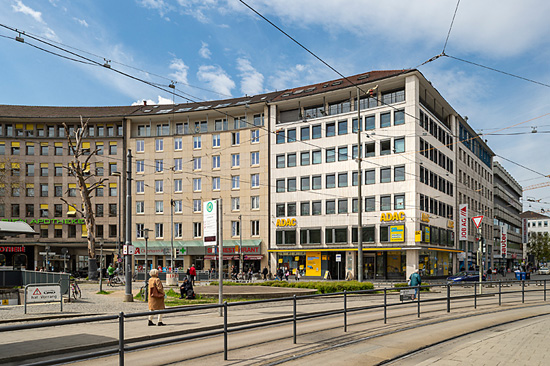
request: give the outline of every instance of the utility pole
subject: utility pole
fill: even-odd
[[[242,215],[239,215],[239,232],[240,236],[239,251],[239,273],[242,273],[243,271],[243,265],[242,246]]]
[[[357,91],[357,125],[358,147],[357,153],[358,171],[358,227],[357,231],[358,239],[358,275],[357,277],[359,282],[363,282],[363,256],[362,233],[362,173],[361,164],[362,160],[361,137],[361,129],[360,100],[360,90],[358,86]]]
[[[217,215],[217,223],[218,229],[217,227],[218,232],[217,239],[219,240],[218,245],[218,261],[219,291],[218,296],[219,294],[219,304],[222,305],[223,303],[223,221],[222,198],[218,199],[217,210],[218,210]],[[223,316],[223,307],[220,307],[220,316]]]
[[[102,239],[100,242],[100,260],[99,267],[100,271],[99,278],[99,284],[100,284],[99,288],[99,292],[101,293],[103,292],[102,288],[103,274],[103,246],[104,242]]]
[[[131,176],[132,158],[131,150],[129,149],[127,153],[127,172],[126,177],[127,181],[126,196],[126,240],[125,245],[129,253],[131,246],[132,234],[131,227],[132,223],[131,186],[132,180]],[[133,302],[132,287],[132,275],[133,265],[132,254],[127,253],[125,256],[125,268],[126,266],[125,276],[126,280],[124,302]]]
[[[477,234],[478,248],[478,258],[477,256],[478,261],[479,273],[480,293],[481,295],[483,292],[482,284],[483,264],[482,241],[482,233],[481,222],[480,224],[480,228],[479,226]]]

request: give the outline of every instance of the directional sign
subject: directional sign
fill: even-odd
[[[477,229],[478,227],[479,229],[482,220],[484,216],[475,216],[477,217],[472,217],[472,219]]]
[[[204,239],[204,246],[217,246],[217,200],[210,201],[204,202],[203,218],[204,224],[203,222],[204,231],[203,229]]]

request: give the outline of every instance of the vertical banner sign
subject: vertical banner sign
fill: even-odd
[[[524,218],[522,220],[522,243],[524,244],[528,243],[528,219]]]
[[[204,246],[217,246],[217,201],[212,201],[204,202],[203,206],[203,225],[204,229],[203,234]]]
[[[506,258],[507,252],[507,227],[505,226],[501,226],[501,233],[500,237],[501,249],[501,258],[504,259]]]
[[[460,204],[459,207],[459,240],[465,240],[465,242],[468,238],[468,205],[466,204]]]

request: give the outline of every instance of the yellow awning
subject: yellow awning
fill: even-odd
[[[63,143],[61,142],[56,142],[54,143],[55,147],[63,147]]]
[[[68,211],[71,212],[76,212],[76,210],[74,206],[70,205],[68,207]]]
[[[20,169],[20,163],[11,163],[12,170],[13,169]]]
[[[104,165],[104,163],[102,162],[96,162],[95,165],[96,163],[96,167],[101,167],[101,169]]]
[[[43,129],[44,127],[44,125],[42,124],[37,124],[37,129]]]
[[[23,124],[16,124],[15,127],[16,125],[16,129],[23,129]]]
[[[87,235],[87,226],[84,224],[82,224],[82,237],[86,237]]]
[[[40,229],[48,229],[48,225],[40,225]]]
[[[83,142],[82,144],[82,148],[85,149],[90,149],[90,142]]]
[[[41,142],[40,145],[43,146],[48,146],[48,142]]]
[[[61,163],[55,163],[55,165],[54,163],[55,167],[61,167],[64,165]]]
[[[20,184],[18,183],[11,183],[12,188],[19,188],[20,186]]]
[[[115,141],[110,141],[110,143],[108,144],[113,145],[117,145],[117,142]]]
[[[109,187],[112,188],[117,188],[117,183],[109,183]]]
[[[20,142],[11,142],[11,146],[14,147],[20,147]]]
[[[26,145],[29,146],[34,146],[34,142],[26,142]]]
[[[26,188],[34,188],[34,183],[27,183],[26,186]]]
[[[54,229],[62,229],[62,225],[56,224],[54,225]]]
[[[32,124],[26,124],[26,129],[27,131],[31,131],[34,130],[34,125]]]
[[[75,189],[76,187],[76,183],[69,183],[68,185],[69,189]]]
[[[48,204],[40,204],[40,209],[48,209]]]
[[[0,170],[4,170],[5,168],[5,163],[1,162],[0,165]]]
[[[40,163],[40,167],[43,168],[48,168],[48,163]]]

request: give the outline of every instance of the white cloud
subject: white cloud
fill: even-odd
[[[136,101],[131,104],[132,106],[143,105],[145,101],[148,105],[169,105],[173,104],[172,100],[171,99],[165,98],[159,95],[158,97],[158,101],[156,102],[150,99],[140,99]]]
[[[163,0],[139,0],[138,3],[144,7],[158,11],[161,17],[164,17],[166,13],[167,13],[171,10],[171,6],[168,4]]]
[[[175,81],[186,84],[188,83],[187,79],[188,71],[189,67],[183,62],[183,60],[175,58],[171,62],[169,68],[175,71],[169,75],[169,76],[174,78],[174,82]]]
[[[231,91],[235,86],[235,84],[228,74],[219,66],[205,65],[199,67],[199,70],[197,74],[199,80],[208,84],[210,88],[219,93],[227,95],[231,95]]]
[[[240,57],[237,61],[237,68],[240,72],[241,80],[241,90],[244,94],[251,95],[259,94],[264,91],[263,84],[264,80],[264,76],[254,68],[251,64],[249,60]]]
[[[42,13],[38,11],[36,11],[29,7],[23,4],[21,0],[15,0],[15,4],[12,4],[12,8],[15,12],[19,12],[30,16],[36,21],[40,23],[45,23],[42,18]]]
[[[74,17],[73,19],[78,23],[83,26],[87,28],[89,26],[87,22],[85,21],[87,20],[81,19]]]
[[[204,42],[202,42],[202,45],[200,51],[199,49],[199,54],[202,58],[209,59],[211,58],[211,52],[208,47],[208,44]]]

